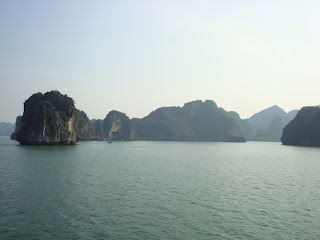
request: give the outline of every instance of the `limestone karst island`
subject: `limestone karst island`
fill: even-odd
[[[10,137],[23,145],[72,145],[79,141],[95,140],[106,141],[116,140],[121,141],[143,140],[166,141],[210,141],[233,142],[258,141],[280,141],[285,145],[320,146],[320,107],[307,107],[287,113],[280,108],[276,106],[264,110],[247,119],[241,119],[236,112],[228,112],[216,105],[214,101],[208,100],[203,102],[199,100],[187,103],[182,107],[162,107],[152,112],[147,116],[141,119],[136,118],[131,119],[123,113],[114,110],[108,113],[105,119],[89,119],[85,112],[76,109],[73,99],[57,91],[51,91],[44,94],[40,93],[33,94],[30,98],[25,101],[23,115],[17,117],[14,133]]]

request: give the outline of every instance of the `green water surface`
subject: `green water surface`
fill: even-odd
[[[81,142],[75,146],[21,146],[7,137],[0,137],[0,239],[277,239],[281,240],[290,239],[320,239],[320,148],[283,146],[279,143],[256,142],[238,143],[166,142],[114,142],[110,145],[106,142]]]

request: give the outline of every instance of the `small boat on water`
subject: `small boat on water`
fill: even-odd
[[[108,141],[108,143],[112,143],[112,141]]]

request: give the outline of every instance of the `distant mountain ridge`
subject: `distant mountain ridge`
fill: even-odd
[[[240,128],[242,134],[246,140],[251,140],[252,138],[252,127],[248,120],[246,119],[241,119],[238,113],[233,111],[228,112],[228,114],[235,120],[237,124]]]
[[[90,140],[142,140],[175,141],[222,141],[243,142],[247,140],[254,141],[280,141],[283,129],[296,115],[297,109],[287,113],[282,109],[276,105],[263,110],[253,115],[247,119],[241,119],[238,113],[233,111],[228,112],[218,106],[214,101],[210,100],[203,101],[197,100],[191,102],[185,103],[183,107],[162,107],[153,111],[147,117],[130,119],[123,113],[114,110],[108,113],[105,119],[90,120],[86,113],[75,108],[73,99],[61,94],[59,91],[52,91],[45,94],[38,93],[31,96],[25,103],[25,116],[18,117],[16,121],[16,130],[11,136],[12,140],[18,138],[24,142],[25,134],[36,144],[43,142],[50,144],[52,138],[54,143],[63,144],[73,144],[77,141]],[[33,139],[32,131],[40,135],[40,140]],[[73,140],[60,140],[68,136]],[[72,123],[71,131],[69,136],[70,123]],[[30,129],[25,127],[30,125]],[[5,125],[1,122],[0,126]]]
[[[218,108],[215,102],[211,100],[207,100],[203,102],[200,99],[192,102],[187,103],[182,107],[162,107],[152,112],[147,116],[141,119],[132,119],[138,135],[138,139],[145,140],[159,140],[182,141],[226,141],[245,142],[240,127],[237,125],[235,120],[222,108]]]
[[[281,138],[283,128],[294,118],[298,111],[299,110],[294,110],[287,113],[281,108],[275,105],[275,106],[270,107],[259,112],[247,119],[251,127],[251,133],[247,133],[248,140],[257,141],[280,141],[280,136]]]
[[[102,138],[97,134],[85,112],[75,109],[74,100],[66,95],[61,94],[59,91],[54,90],[44,94],[40,93],[34,94],[24,102],[24,110],[23,115],[16,118],[16,129],[11,131],[11,139],[16,140],[23,145],[74,145],[77,141],[90,140],[136,140],[136,135],[135,130],[131,121],[125,114],[115,111],[111,111],[106,117],[102,122],[101,134],[103,134]]]
[[[14,132],[15,128],[15,124],[13,124],[5,122],[0,122],[0,136],[9,136]]]
[[[295,116],[298,111],[299,110],[294,110],[288,113],[287,113],[281,108],[276,105],[272,106],[259,112],[251,116],[248,120],[252,126],[252,127],[256,129],[260,129],[264,131],[268,129],[268,124],[276,117],[280,117],[284,122],[288,122]]]

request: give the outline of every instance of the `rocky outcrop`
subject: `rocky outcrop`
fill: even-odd
[[[52,91],[44,94],[40,93],[34,94],[24,103],[24,112],[21,119],[20,130],[16,132],[16,140],[23,145],[71,145],[76,143],[77,128],[78,122],[78,113],[75,108],[73,99],[56,91]]]
[[[226,142],[230,141],[235,142],[245,142],[241,130],[234,119],[222,108],[218,108],[214,101],[208,100],[204,102],[198,100],[187,103],[182,107],[165,107],[158,109],[151,113],[147,117],[140,119],[133,119],[134,125],[137,131],[138,138],[142,140],[189,141],[222,141]]]
[[[77,129],[78,127],[77,136],[77,140],[81,141],[86,140],[94,140],[96,139],[92,125],[90,120],[87,116],[87,114],[83,111],[77,110],[79,118]]]
[[[283,121],[280,117],[275,117],[271,122],[268,129],[265,131],[264,131],[260,129],[257,132],[255,137],[255,141],[262,141],[275,142],[279,142],[281,137],[284,126]]]
[[[245,139],[248,140],[252,138],[252,127],[251,125],[247,119],[241,119],[238,113],[233,111],[228,112],[228,113],[230,117],[231,116],[236,122],[239,127],[240,127],[241,131],[242,134]]]
[[[22,124],[22,116],[18,116],[16,119],[15,127],[15,131],[11,134],[10,138],[13,140],[16,140],[16,136],[17,132],[19,132],[21,130]]]
[[[281,139],[282,144],[286,145],[307,146],[320,146],[320,107],[304,107],[299,111],[294,119],[290,123],[285,126]]]
[[[103,125],[107,139],[112,140],[136,140],[137,138],[136,132],[132,122],[131,121],[125,114],[117,111],[111,111],[106,117],[104,120]]]
[[[280,108],[276,106],[266,109],[254,115],[248,119],[241,119],[239,115],[235,112],[227,112],[223,109],[218,107],[213,100],[208,100],[203,102],[199,100],[187,103],[182,107],[162,107],[152,112],[147,116],[141,119],[130,119],[123,113],[116,111],[110,111],[104,120],[92,120],[90,121],[86,113],[75,108],[73,99],[56,91],[52,91],[45,94],[39,93],[32,95],[24,104],[24,114],[16,119],[16,131],[10,136],[23,144],[43,145],[66,144],[74,144],[79,140],[137,140],[192,141],[225,141],[244,142],[245,140],[262,141],[279,141],[283,126],[291,120],[295,115],[297,111],[293,111],[286,113]],[[300,145],[308,145],[309,140],[305,140]],[[284,144],[286,144],[286,137],[284,136]]]
[[[251,132],[246,132],[247,140],[256,141],[275,141],[279,142],[282,133],[283,127],[287,124],[294,118],[298,111],[294,110],[287,113],[281,108],[275,105],[275,106],[270,107],[259,112],[255,114],[246,120],[251,125]]]
[[[91,120],[91,121],[96,140],[107,140],[107,139],[103,125],[103,120],[99,119],[95,119]]]
[[[137,135],[135,129],[131,120],[123,113],[116,111],[110,111],[104,120],[99,120],[101,119],[91,121],[93,129],[93,131],[97,140],[122,140],[126,141],[131,140],[135,140],[137,139]]]

